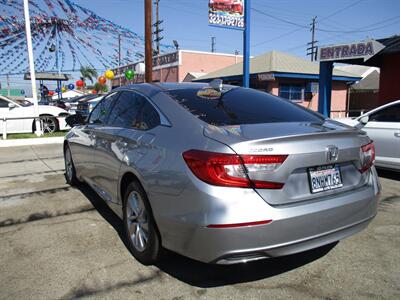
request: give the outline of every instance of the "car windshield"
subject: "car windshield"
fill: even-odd
[[[303,122],[320,123],[324,121],[323,117],[287,100],[271,95],[267,93],[251,89],[235,88],[220,92],[213,91],[213,94],[208,86],[204,88],[178,89],[165,91],[168,95],[176,101],[183,107],[198,118],[209,124],[217,126],[281,122]]]
[[[18,104],[24,107],[30,106],[34,104],[32,103],[27,100],[20,100],[15,102],[19,103]]]

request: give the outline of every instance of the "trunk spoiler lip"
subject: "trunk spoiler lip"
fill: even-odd
[[[241,125],[233,126],[232,127],[228,126],[220,127],[209,125],[203,127],[203,135],[208,138],[215,140],[228,146],[230,145],[250,142],[254,143],[266,141],[283,141],[289,139],[297,138],[301,139],[307,137],[327,136],[342,135],[355,134],[359,135],[366,136],[366,132],[356,128],[352,127],[345,127],[338,129],[333,129],[329,131],[314,132],[302,133],[283,135],[278,135],[267,137],[253,139],[243,136],[241,129]]]

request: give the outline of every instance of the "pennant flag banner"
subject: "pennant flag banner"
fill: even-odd
[[[143,36],[95,14],[94,12],[68,0],[30,0],[29,4],[31,19],[32,41],[35,60],[35,67],[38,72],[50,71],[76,71],[82,66],[90,66],[96,69],[109,69],[118,66],[118,40],[121,39],[121,65],[132,63],[144,58],[144,40]],[[0,74],[21,73],[28,71],[28,60],[25,30],[25,22],[23,14],[23,0],[0,0]],[[162,44],[160,49],[163,53],[173,50],[174,46]],[[58,66],[56,55],[58,49]]]

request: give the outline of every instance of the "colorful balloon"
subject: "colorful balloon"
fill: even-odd
[[[77,80],[76,82],[76,86],[79,87],[83,87],[84,85],[84,81],[82,80]]]
[[[54,91],[50,90],[48,93],[49,96],[52,96],[56,93]]]
[[[129,80],[131,80],[134,76],[135,75],[133,71],[131,70],[127,70],[125,73],[125,77]]]
[[[68,90],[67,89],[64,85],[61,89],[62,93],[64,93]]]
[[[107,80],[104,76],[100,76],[98,79],[98,82],[102,85],[104,85],[105,84]]]
[[[68,85],[68,88],[69,90],[73,90],[75,87],[75,85],[71,83]]]
[[[105,73],[105,77],[110,80],[113,80],[115,76],[114,72],[111,70],[107,70]]]
[[[96,90],[92,90],[91,93],[93,94],[97,94],[97,91]]]

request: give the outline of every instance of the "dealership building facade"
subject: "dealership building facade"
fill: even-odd
[[[238,55],[222,53],[208,52],[185,50],[176,50],[178,51],[157,56],[153,58],[153,81],[158,82],[180,82],[189,81],[203,75],[242,61],[242,56]],[[139,62],[113,69],[115,76],[113,83],[113,88],[131,83],[139,83],[144,82],[144,78],[143,74],[136,74],[133,80],[127,80],[123,74],[128,70],[134,71]]]

